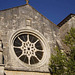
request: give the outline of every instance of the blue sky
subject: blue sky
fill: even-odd
[[[29,0],[29,4],[42,14],[54,23],[57,24],[60,22],[67,16],[71,13],[75,14],[75,0]],[[25,0],[0,0],[0,10],[2,10],[14,7],[18,6],[23,5],[26,3]]]

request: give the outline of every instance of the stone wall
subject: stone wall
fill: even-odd
[[[67,35],[67,32],[69,32],[72,26],[73,27],[75,28],[75,16],[72,16],[71,14],[71,18],[61,26],[59,30],[60,30],[60,35],[61,39],[64,39],[65,35]]]
[[[5,69],[5,74],[8,75],[50,75],[50,73],[45,73],[33,72],[29,72],[17,71],[6,71]]]
[[[10,45],[9,41],[10,43],[10,36],[13,35],[13,32],[18,30],[19,29],[23,29],[29,27],[37,31],[43,35],[46,39],[48,41],[46,41],[48,44],[50,48],[48,48],[47,52],[49,56],[51,55],[51,53],[55,52],[53,51],[55,46],[56,46],[56,40],[60,38],[59,37],[58,33],[59,31],[57,26],[45,17],[38,12],[32,7],[29,5],[24,5],[22,6],[21,6],[5,10],[1,11],[0,12],[0,37],[3,43],[3,51],[4,49],[3,53],[4,57],[5,69],[9,69],[20,70],[26,70],[28,71],[29,69],[27,69],[17,61],[16,61],[14,56],[13,55],[11,51]],[[38,68],[32,69],[30,68],[30,71],[37,71],[46,72],[50,72],[48,71],[48,67],[49,59],[50,57],[47,57],[48,59],[46,63],[40,67]]]
[[[59,27],[59,32],[61,40],[61,45],[62,43],[63,48],[67,54],[68,52],[69,54],[70,50],[69,47],[65,45],[63,41],[62,41],[68,33],[73,26],[75,29],[75,14],[71,14],[67,16],[63,21],[58,24],[58,25],[60,28]]]

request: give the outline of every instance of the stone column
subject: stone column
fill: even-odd
[[[3,53],[2,44],[2,40],[0,40],[0,75],[4,75],[4,69],[3,58]]]

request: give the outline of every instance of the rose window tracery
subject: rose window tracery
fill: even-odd
[[[42,60],[44,52],[43,46],[41,41],[38,36],[35,35],[31,33],[21,33],[23,34],[19,34],[14,38],[13,45],[13,49],[18,58],[23,62],[29,65],[33,65],[38,63]]]

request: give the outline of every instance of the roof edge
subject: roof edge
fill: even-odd
[[[10,10],[11,9],[20,7],[25,6],[30,4],[26,4],[18,6],[5,9],[1,10],[0,9],[0,13],[2,11]]]
[[[43,15],[30,5],[29,6],[37,12],[46,19],[50,22],[55,26],[58,28],[59,28],[56,24],[51,21],[46,17]]]
[[[0,12],[3,11],[10,10],[11,9],[20,7],[28,5],[37,12],[42,16],[45,18],[55,26],[58,28],[60,27],[58,26],[54,23],[51,21],[46,17],[39,12],[29,4],[25,4],[20,6],[19,6],[6,9],[2,10],[0,10]]]
[[[57,26],[59,27],[64,26],[62,25],[68,21],[68,20],[74,16],[75,16],[75,14],[70,13],[67,17],[62,20]]]

